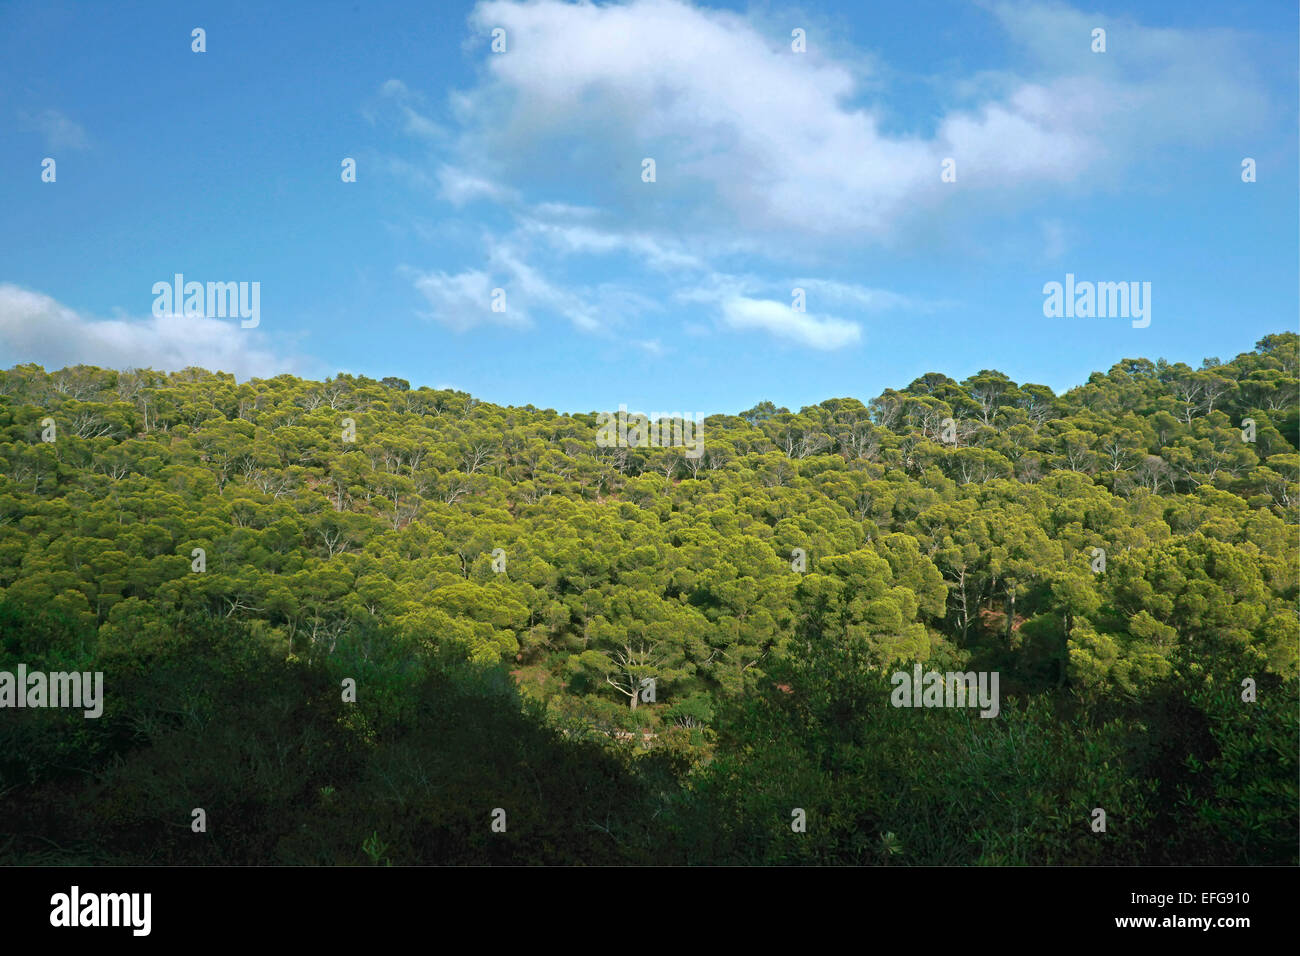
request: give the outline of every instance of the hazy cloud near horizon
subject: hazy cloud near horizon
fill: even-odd
[[[138,367],[172,371],[192,366],[233,373],[237,378],[270,377],[287,372],[300,375],[319,370],[317,361],[277,351],[265,331],[241,328],[238,320],[170,315],[135,318],[97,318],[79,313],[49,296],[10,284],[0,284],[0,368],[33,362],[51,370],[79,363],[115,369]]]

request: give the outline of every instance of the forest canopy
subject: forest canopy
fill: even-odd
[[[48,711],[0,711],[0,858],[21,862],[385,862],[1296,863],[1296,719],[1300,578],[1300,336],[1271,334],[1227,363],[1126,359],[1064,394],[987,369],[958,382],[936,371],[870,399],[836,398],[794,411],[770,403],[704,418],[702,455],[681,447],[602,447],[596,440],[599,411],[572,415],[356,375],[312,382],[287,375],[241,382],[224,372],[18,367],[0,373],[0,665],[105,672],[106,702],[101,720]],[[913,664],[1001,674],[999,716],[892,709],[888,676]],[[494,807],[508,807],[511,828],[494,842],[486,821]],[[192,807],[207,806],[214,828],[201,838],[188,826]],[[1112,820],[1105,834],[1088,826],[1097,806]],[[806,811],[807,831],[791,831],[792,807]],[[356,681],[355,703],[339,699],[343,680]]]

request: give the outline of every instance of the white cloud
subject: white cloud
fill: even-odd
[[[734,297],[722,301],[722,320],[729,327],[740,330],[760,330],[816,349],[831,350],[857,343],[862,335],[857,324],[829,316],[819,318],[810,313],[795,312],[788,303],[742,297]]]
[[[423,105],[423,97],[398,79],[390,79],[380,86],[379,94],[381,98],[394,104],[403,120],[403,128],[408,135],[434,142],[440,142],[445,140],[447,133],[442,127],[416,108]],[[365,114],[373,121],[373,110],[367,109]]]
[[[792,280],[791,288],[803,288],[810,300],[818,302],[827,301],[850,306],[867,311],[881,311],[904,308],[922,311],[933,309],[937,303],[922,302],[912,297],[890,291],[853,284],[814,278]]]
[[[586,206],[579,206],[561,202],[541,202],[534,207],[535,213],[549,219],[579,219],[588,220],[599,215],[600,210],[596,207]]]
[[[489,200],[499,202],[518,201],[518,192],[451,165],[443,165],[438,172],[440,188],[439,195],[457,207],[476,200]]]
[[[89,139],[83,127],[64,114],[54,109],[48,109],[35,116],[20,115],[26,125],[39,131],[44,138],[46,147],[51,150],[67,149],[80,150],[89,148]]]
[[[241,328],[238,321],[170,315],[130,319],[99,319],[85,316],[46,295],[9,284],[0,284],[0,366],[33,362],[52,369],[80,363],[118,369],[136,367],[170,371],[192,366],[232,373],[240,378],[269,377],[287,372],[303,372],[312,361],[277,353],[262,330]]]
[[[557,313],[565,317],[578,329],[594,333],[602,328],[598,312],[580,295],[563,288],[544,277],[541,272],[526,262],[521,252],[508,243],[499,243],[491,250],[490,261],[506,272],[511,278],[511,288],[528,303]]]
[[[887,135],[881,131],[882,109],[861,106],[864,56],[834,59],[814,47],[801,56],[790,53],[787,36],[765,32],[735,13],[695,7],[679,0],[638,0],[618,5],[486,0],[475,8],[470,20],[481,32],[502,25],[511,39],[509,55],[486,57],[487,80],[453,97],[455,112],[466,125],[459,147],[475,169],[492,167],[495,179],[541,186],[580,182],[629,233],[689,228],[695,237],[713,231],[889,240],[901,223],[914,222],[959,193],[939,178],[941,159],[956,158],[962,194],[1006,194],[1071,183],[1107,162],[1128,162],[1163,146],[1210,139],[1235,130],[1232,104],[1243,101],[1257,115],[1262,102],[1246,66],[1224,65],[1225,56],[1207,56],[1207,42],[1227,32],[1161,30],[1093,16],[1053,3],[995,4],[991,15],[1026,52],[1023,77],[1007,70],[961,84],[931,137]],[[1097,56],[1089,51],[1091,27],[1112,22],[1111,52]],[[658,182],[644,185],[638,175],[643,155],[657,159]],[[1187,121],[1188,82],[1196,89],[1197,122]]]
[[[731,226],[747,220],[766,226],[816,232],[883,224],[905,199],[938,174],[924,143],[879,137],[873,116],[842,105],[855,89],[852,69],[811,55],[797,56],[735,14],[697,9],[673,0],[639,0],[624,6],[480,3],[472,18],[480,25],[501,24],[514,39],[510,55],[488,59],[491,82],[467,94],[465,113],[480,125],[469,131],[468,147],[520,158],[515,174],[540,164],[539,155],[552,156],[580,176],[616,174],[610,160],[622,162],[622,205],[637,208],[643,197],[693,195],[693,191],[717,197],[704,212],[726,211]],[[640,159],[648,154],[658,159],[658,182],[648,188],[639,178]]]
[[[407,268],[398,270],[412,277],[416,288],[434,308],[427,316],[460,332],[490,324],[530,327],[539,313],[550,313],[564,318],[580,331],[603,335],[622,328],[634,317],[662,310],[661,304],[628,286],[615,282],[569,287],[533,264],[535,250],[527,246],[528,231],[518,230],[505,238],[486,236],[485,270],[471,269],[452,276],[440,271],[423,273]],[[502,314],[485,311],[493,287],[504,289],[508,310]]]
[[[417,274],[414,279],[414,286],[424,297],[432,309],[424,316],[458,332],[485,325],[502,325],[522,328],[532,324],[528,314],[507,292],[504,300],[505,310],[498,312],[492,311],[494,282],[488,273],[480,270],[468,270],[454,275],[439,271]]]
[[[919,311],[929,311],[952,304],[947,302],[924,300],[886,290],[856,284],[818,278],[768,279],[749,274],[734,275],[713,271],[698,285],[681,289],[673,296],[676,300],[686,302],[715,303],[734,297],[755,297],[760,293],[772,295],[774,289],[780,288],[779,295],[789,295],[792,302],[795,288],[804,288],[807,304],[827,302],[860,310],[876,312],[903,308]]]
[[[486,237],[483,263],[527,317],[556,312],[581,330],[600,333],[654,308],[647,296],[708,306],[726,328],[764,331],[813,348],[838,348],[860,341],[860,325],[841,317],[893,309],[930,310],[951,304],[814,276],[785,284],[772,274],[846,267],[863,245],[929,241],[934,223],[997,217],[1038,198],[1114,186],[1123,167],[1158,157],[1161,150],[1236,136],[1233,103],[1250,122],[1269,114],[1242,37],[1229,31],[1169,30],[1083,13],[1055,2],[982,3],[1010,42],[1012,65],[947,77],[886,74],[871,54],[839,44],[812,44],[804,55],[791,53],[788,33],[739,14],[674,0],[630,0],[624,3],[482,0],[469,16],[479,41],[498,25],[508,31],[509,54],[483,56],[479,82],[449,95],[450,114],[460,129],[444,140],[448,154],[431,161],[437,194],[458,207],[472,202],[495,203],[514,224]],[[929,134],[892,134],[891,81],[900,78],[939,90],[940,105]],[[567,282],[568,258],[631,256],[634,269],[599,287]],[[388,81],[382,95],[422,117],[422,99],[399,81]],[[431,288],[439,299],[455,298],[477,272],[454,277],[437,272]],[[1069,232],[1049,216],[1041,236],[1048,254],[1058,254]],[[1107,54],[1090,53],[1091,29],[1100,24],[1111,32]],[[810,313],[793,313],[786,298],[794,285],[807,289]],[[656,158],[657,182],[641,182],[641,159]],[[958,183],[940,181],[942,160],[956,159]],[[673,288],[647,282],[646,269],[673,276]],[[1031,241],[1040,241],[1035,215],[1027,220]],[[1188,89],[1198,109],[1188,116]]]
[[[685,251],[680,242],[657,238],[649,234],[607,230],[584,225],[562,224],[531,219],[522,219],[521,231],[544,238],[552,248],[568,253],[606,255],[618,252],[629,253],[639,257],[652,267],[663,269],[703,269],[705,264],[700,257]]]

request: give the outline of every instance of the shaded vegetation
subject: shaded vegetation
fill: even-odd
[[[1229,363],[1208,358],[1201,369],[1131,358],[1064,395],[987,370],[960,383],[935,372],[872,400],[836,399],[794,413],[770,404],[705,420],[702,458],[671,448],[597,448],[594,415],[492,406],[463,393],[346,376],[319,383],[284,376],[241,384],[223,373],[16,368],[0,373],[0,669],[104,671],[106,712],[0,709],[0,859],[7,862],[272,863],[1296,863],[1299,393],[1296,334],[1271,335]],[[917,661],[928,669],[1000,672],[1002,711],[891,708],[889,675]],[[506,833],[489,829],[493,808],[507,811]],[[793,808],[807,812],[807,833],[790,829]],[[1096,807],[1107,810],[1107,833],[1089,827]],[[196,807],[209,815],[206,834],[189,826]],[[356,680],[356,703],[343,701],[344,679]]]

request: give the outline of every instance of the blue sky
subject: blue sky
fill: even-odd
[[[1297,12],[1294,4],[1087,3],[707,4],[646,0],[619,4],[509,3],[78,4],[42,2],[0,4],[0,368],[20,363],[222,368],[243,378],[289,372],[320,378],[342,371],[464,389],[488,401],[556,408],[736,412],[766,398],[793,408],[840,396],[871,397],[934,369],[960,379],[988,367],[1063,390],[1125,357],[1229,358],[1268,333],[1296,328],[1298,315]],[[1140,329],[1121,318],[1044,318],[1042,286],[1069,273],[1081,280],[1151,282],[1151,325]],[[152,286],[180,272],[189,280],[260,282],[260,324],[252,330],[229,318],[154,316]],[[357,182],[340,181],[343,158],[356,159]],[[1257,182],[1241,182],[1242,158],[1256,160]],[[206,30],[206,53],[191,51],[193,27]],[[1093,29],[1106,29],[1106,53],[1091,51]],[[41,182],[44,158],[56,159],[56,182]],[[505,53],[491,52],[493,28],[505,29]],[[643,158],[655,159],[656,182],[642,182]],[[793,29],[806,31],[806,53],[791,50]],[[805,289],[806,312],[791,309],[793,288]],[[955,160],[956,182],[941,181],[943,160]],[[505,290],[505,312],[490,310],[495,288]]]

